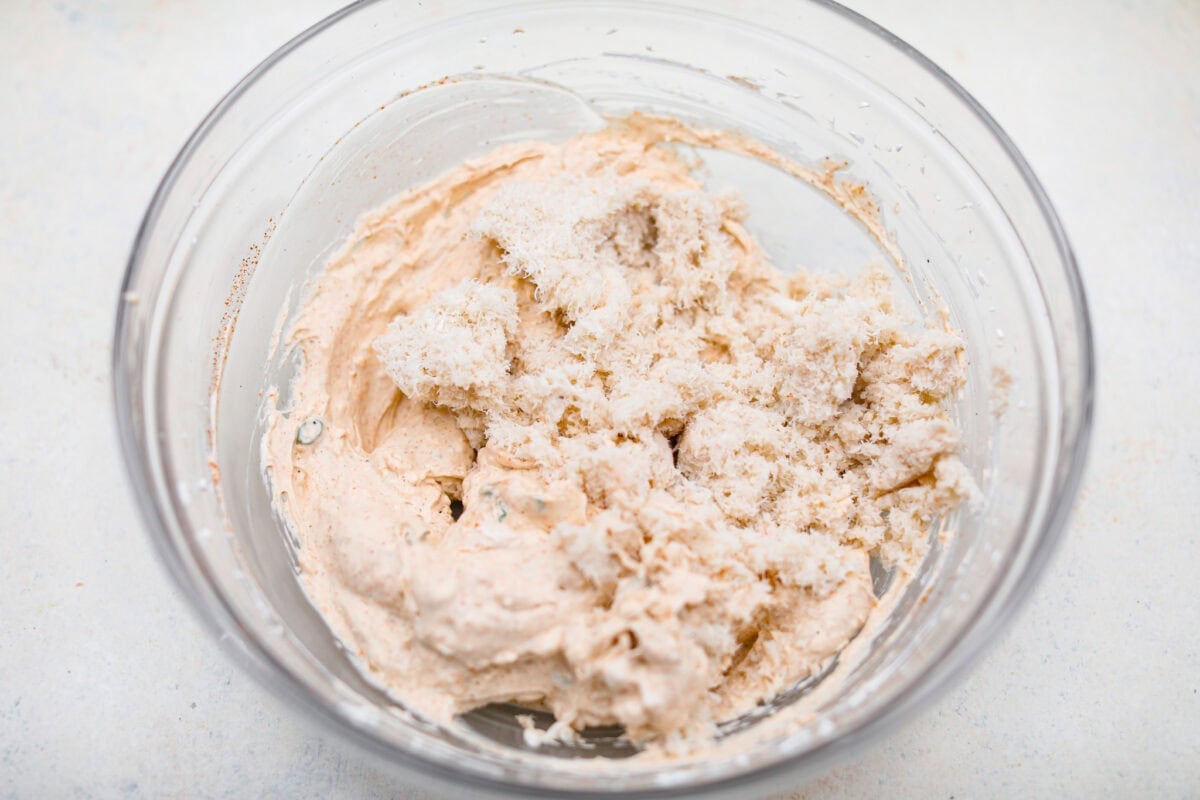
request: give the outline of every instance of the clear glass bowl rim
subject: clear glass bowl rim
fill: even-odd
[[[334,705],[312,694],[297,676],[271,654],[241,622],[224,597],[203,582],[204,566],[191,547],[181,548],[170,534],[169,520],[176,510],[154,492],[155,469],[150,440],[140,434],[142,411],[135,397],[142,388],[123,376],[145,374],[131,304],[123,302],[146,267],[146,243],[179,176],[201,142],[252,84],[293,51],[350,15],[387,0],[359,0],[331,14],[282,45],[240,80],[204,117],[176,155],[156,189],[134,239],[118,301],[113,344],[112,379],[117,430],[127,474],[144,523],[160,559],[197,616],[218,639],[224,650],[265,688],[306,711],[314,719],[391,764],[447,785],[470,785],[483,791],[539,796],[564,796],[559,792],[453,771],[438,763],[391,746],[348,720]],[[762,781],[785,779],[802,765],[843,757],[903,722],[945,690],[975,662],[1025,602],[1061,540],[1086,464],[1094,413],[1095,357],[1091,320],[1078,265],[1064,229],[1043,187],[1011,139],[980,103],[942,69],[902,39],[863,16],[830,0],[805,0],[838,15],[898,52],[941,83],[986,128],[1018,171],[1051,232],[1069,289],[1077,336],[1081,347],[1076,396],[1063,398],[1063,406],[1078,413],[1076,430],[1063,441],[1052,495],[1041,527],[1026,534],[1032,541],[1027,562],[997,606],[996,595],[1004,574],[995,579],[987,599],[963,628],[975,634],[969,643],[952,646],[903,692],[869,720],[800,755],[701,785],[647,791],[638,796],[670,797],[737,788]],[[680,5],[611,0],[602,5],[651,5],[679,12]],[[608,796],[570,793],[574,796]]]

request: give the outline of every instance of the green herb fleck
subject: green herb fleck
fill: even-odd
[[[301,423],[297,430],[296,437],[296,441],[302,445],[311,445],[322,435],[324,426],[323,422],[320,418],[312,417]]]

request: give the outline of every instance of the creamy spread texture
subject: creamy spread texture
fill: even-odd
[[[299,562],[307,591],[332,628],[372,677],[413,708],[440,720],[497,700],[545,707],[566,727],[621,723],[635,742],[654,744],[696,740],[825,665],[860,630],[875,604],[868,559],[910,570],[926,553],[931,517],[949,512],[972,489],[944,403],[964,382],[962,344],[952,332],[915,326],[894,309],[888,273],[870,268],[854,280],[776,269],[748,233],[737,195],[705,191],[678,152],[662,142],[676,127],[633,118],[561,143],[509,144],[405,193],[362,219],[349,242],[317,278],[288,338],[303,354],[286,409],[273,409],[263,451],[275,501],[300,541]]]

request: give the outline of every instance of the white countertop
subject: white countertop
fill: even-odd
[[[350,748],[324,737],[236,669],[193,617],[157,562],[126,486],[111,419],[110,338],[118,287],[130,243],[156,182],[192,128],[230,86],[275,47],[336,7],[335,0],[59,2],[6,4],[0,29],[0,130],[7,145],[0,169],[0,464],[0,797],[151,797],[426,798],[398,783]],[[1063,545],[1032,601],[969,676],[916,718],[798,797],[1198,797],[1200,790],[1200,554],[1196,520],[1200,504],[1200,5],[1193,0],[929,3],[858,0],[850,4],[924,51],[974,93],[1021,146],[1060,212],[1081,263],[1096,325],[1101,387],[1091,463]]]

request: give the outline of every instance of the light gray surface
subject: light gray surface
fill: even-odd
[[[127,251],[153,187],[190,130],[228,88],[272,49],[335,7],[329,0],[139,3],[6,2],[0,29],[0,131],[7,146],[0,165],[0,445],[0,797],[419,797],[340,744],[326,739],[233,668],[181,601],[153,556],[123,477],[111,417],[109,364],[112,315]],[[1073,240],[1091,297],[1100,363],[1100,398],[1091,465],[1065,543],[1031,603],[974,671],[923,714],[802,793],[803,797],[1196,796],[1200,791],[1200,556],[1195,522],[1200,492],[1200,11],[1198,2],[895,2],[860,0],[851,4],[912,43],[957,77],[1009,131],[1041,177]]]

